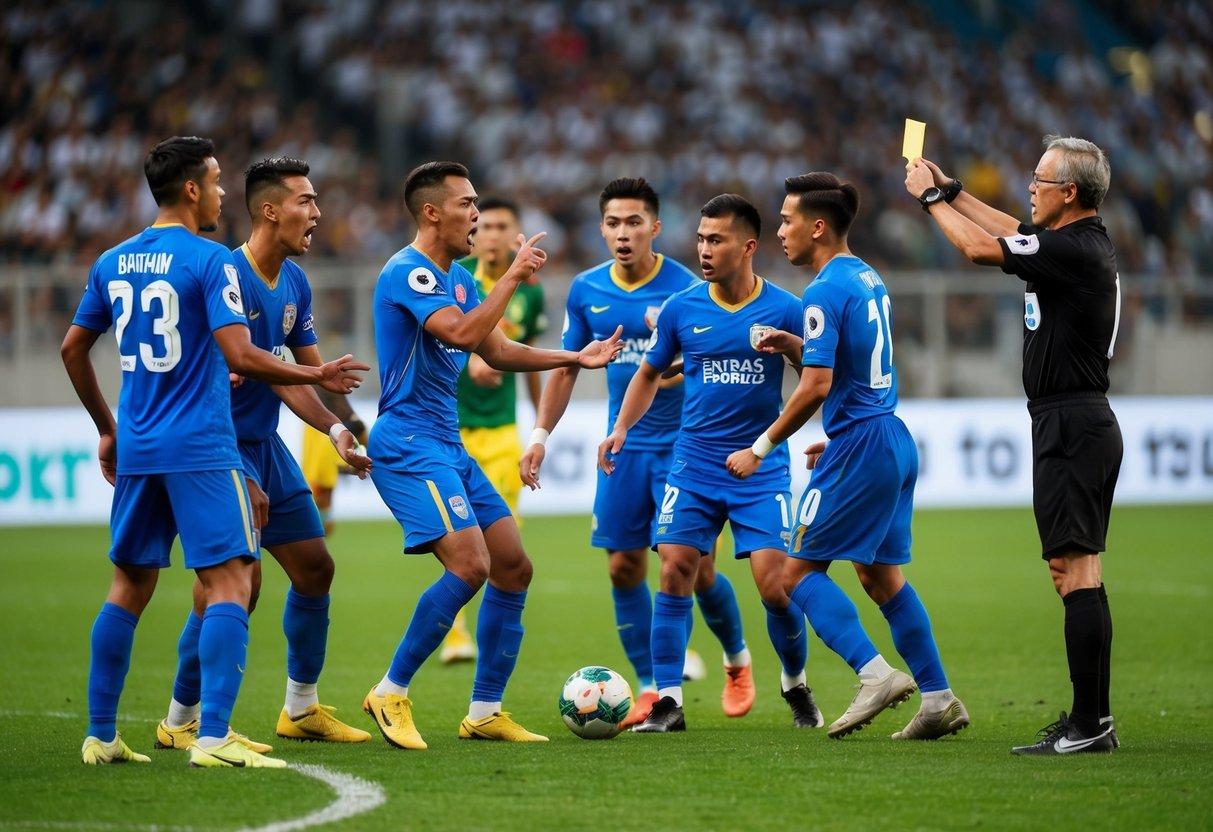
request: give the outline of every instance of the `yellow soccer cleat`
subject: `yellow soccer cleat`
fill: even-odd
[[[135,752],[122,741],[120,734],[116,734],[114,739],[108,743],[104,742],[93,736],[86,737],[81,751],[83,763],[91,765],[99,765],[130,762],[149,763],[150,757]]]
[[[449,664],[475,660],[477,653],[476,644],[466,625],[466,613],[461,609],[443,641],[440,657],[442,663]]]
[[[373,687],[364,699],[363,710],[372,717],[384,738],[389,744],[395,747],[408,750],[424,750],[428,747],[415,727],[411,711],[413,702],[407,697],[391,694],[379,697]]]
[[[161,749],[167,749],[188,750],[192,744],[196,741],[200,723],[195,719],[181,726],[175,727],[169,726],[166,720],[162,720],[157,724],[155,747]],[[271,745],[255,741],[244,735],[231,730],[228,735],[240,742],[252,751],[259,754],[269,754],[274,750]]]
[[[333,715],[335,707],[316,704],[307,709],[299,717],[292,719],[285,708],[281,711],[276,728],[276,736],[301,741],[315,741],[337,743],[360,743],[370,741],[371,735],[367,732],[344,723]]]
[[[474,721],[469,717],[465,717],[459,726],[459,739],[490,740],[512,742],[548,742],[548,737],[530,732],[513,720],[510,714],[506,712],[499,713]]]
[[[196,742],[189,747],[189,767],[284,768],[288,766],[285,760],[266,756],[253,750],[233,732],[229,732],[225,740],[221,745],[205,749],[199,746]]]

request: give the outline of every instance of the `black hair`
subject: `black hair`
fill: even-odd
[[[158,143],[150,150],[145,160],[145,176],[156,204],[161,206],[176,204],[181,195],[181,189],[188,180],[200,183],[206,171],[206,159],[214,155],[214,144],[212,140],[193,136],[185,137],[175,136]]]
[[[415,220],[419,220],[423,206],[432,200],[434,190],[443,185],[447,177],[456,177],[469,178],[469,171],[463,164],[451,161],[436,161],[424,163],[416,167],[406,176],[404,184],[404,203]]]
[[[495,196],[488,196],[478,201],[477,206],[478,210],[482,213],[492,210],[508,210],[517,220],[520,216],[519,207],[515,202],[507,198]]]
[[[657,193],[647,180],[643,178],[625,178],[616,178],[608,183],[601,193],[599,203],[600,215],[605,214],[608,202],[614,199],[640,199],[655,217],[659,215],[659,198]]]
[[[260,202],[259,196],[268,188],[283,186],[286,178],[294,176],[308,176],[311,166],[305,161],[294,157],[274,156],[252,163],[244,173],[246,203],[251,216],[255,219],[258,215],[257,207]]]
[[[727,193],[713,197],[702,207],[700,213],[702,217],[715,218],[730,216],[745,225],[752,234],[754,239],[759,239],[761,232],[761,217],[756,207],[746,199],[738,194]]]
[[[859,209],[859,195],[855,186],[828,172],[813,172],[785,179],[786,194],[799,194],[799,208],[803,214],[820,214],[840,238],[846,236]]]

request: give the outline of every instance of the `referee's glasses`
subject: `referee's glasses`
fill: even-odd
[[[1033,171],[1031,178],[1031,182],[1033,185],[1038,187],[1044,184],[1062,186],[1074,183],[1068,181],[1045,179],[1040,177]]]

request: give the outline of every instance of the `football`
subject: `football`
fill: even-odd
[[[584,739],[610,739],[621,731],[621,724],[631,708],[633,700],[630,684],[621,675],[605,667],[589,666],[578,670],[565,681],[558,702],[560,713],[564,722],[574,734]]]

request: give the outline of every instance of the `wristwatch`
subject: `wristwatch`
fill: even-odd
[[[945,194],[940,188],[933,186],[924,191],[918,198],[919,201],[924,211],[929,211],[930,207],[935,204],[945,200]]]
[[[963,185],[960,179],[953,179],[941,189],[944,194],[944,198],[947,203],[951,204],[963,189]]]

